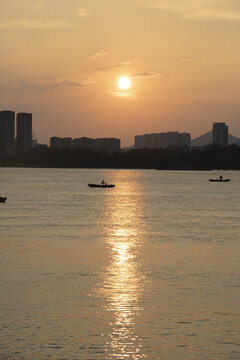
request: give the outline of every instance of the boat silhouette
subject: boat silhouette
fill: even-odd
[[[99,184],[92,184],[88,183],[89,188],[90,187],[105,188],[111,188],[115,187],[115,184],[107,184],[103,179],[102,182]]]
[[[210,182],[228,182],[232,180],[230,179],[223,179],[222,175],[221,177],[220,175],[219,178],[213,179],[209,179]]]

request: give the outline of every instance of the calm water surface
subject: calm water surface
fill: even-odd
[[[7,204],[0,204],[0,319],[0,360],[71,360],[75,359],[96,360],[146,359],[151,360],[186,360],[190,359],[213,360],[240,360],[240,320],[239,316],[240,288],[239,276],[240,230],[239,214],[240,206],[240,172],[189,172],[129,170],[46,169],[0,168],[0,195],[8,197]],[[87,188],[87,182],[99,182],[103,179],[117,186],[113,189]],[[216,177],[221,174],[232,179],[230,183],[208,183],[208,177]]]

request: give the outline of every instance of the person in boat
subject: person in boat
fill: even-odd
[[[104,178],[101,183],[101,185],[105,185],[106,184],[104,180]]]
[[[221,176],[218,178],[221,180],[224,178]]]

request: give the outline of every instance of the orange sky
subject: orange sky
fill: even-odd
[[[0,5],[0,109],[33,112],[33,131],[39,142],[48,144],[50,136],[91,137],[119,137],[122,141],[122,146],[132,145],[136,134],[173,130],[190,132],[193,138],[210,130],[214,121],[223,121],[227,123],[231,134],[240,136],[240,0],[234,0],[86,0],[1,0]],[[132,87],[123,93],[116,84],[120,76],[127,76],[131,79]]]

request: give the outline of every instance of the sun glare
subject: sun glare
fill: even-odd
[[[120,89],[125,90],[129,88],[131,84],[131,83],[129,79],[130,78],[125,77],[121,77],[118,81],[118,85]]]

